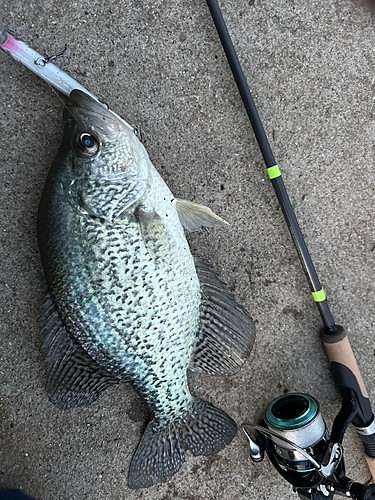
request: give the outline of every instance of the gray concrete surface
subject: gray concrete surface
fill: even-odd
[[[319,398],[326,422],[330,427],[340,403],[318,335],[321,323],[272,189],[264,170],[262,160],[204,0],[148,0],[71,2],[14,0],[5,3],[2,16],[6,28],[37,50],[49,54],[66,44],[71,57],[70,74],[139,128],[151,158],[176,196],[206,204],[231,223],[231,227],[189,236],[193,253],[210,259],[240,303],[250,310],[257,324],[257,340],[251,357],[239,375],[229,379],[193,376],[190,389],[225,409],[238,422],[259,420],[268,402],[286,391],[306,391]],[[249,459],[246,439],[239,433],[231,445],[212,458],[188,456],[183,469],[166,483],[141,491],[127,490],[126,481],[130,459],[139,441],[143,426],[142,409],[133,390],[125,385],[109,389],[93,406],[64,412],[52,406],[44,390],[44,363],[39,348],[37,315],[45,287],[36,239],[36,214],[42,187],[61,137],[63,105],[47,85],[11,59],[0,58],[1,115],[1,242],[0,489],[19,487],[39,500],[129,499],[168,500],[290,499],[294,496],[289,485],[279,478],[267,460],[255,466]],[[374,110],[375,83],[374,20],[368,7],[348,0],[221,0],[222,9],[298,217],[337,322],[346,326],[371,399],[375,404],[374,355],[374,268],[375,254],[374,215],[375,133]],[[370,476],[355,432],[350,428],[344,441],[348,474],[359,481],[368,481]]]

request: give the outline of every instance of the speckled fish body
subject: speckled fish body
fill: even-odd
[[[225,222],[204,207],[176,200],[150,161],[146,151],[133,132],[114,117],[101,105],[79,91],[74,91],[65,116],[64,140],[48,177],[40,205],[38,225],[39,241],[49,290],[45,347],[49,348],[47,360],[50,364],[49,382],[51,399],[62,408],[90,403],[107,385],[101,381],[130,381],[147,403],[153,416],[152,424],[146,432],[132,463],[131,488],[148,486],[175,474],[185,457],[178,437],[184,433],[186,442],[197,440],[192,424],[185,423],[201,410],[223,436],[208,446],[194,442],[189,447],[196,454],[211,454],[229,443],[234,436],[235,424],[224,412],[190,395],[187,380],[187,371],[199,338],[204,308],[202,286],[184,234],[184,226],[193,228]],[[252,344],[253,328],[250,317],[246,316],[249,326],[239,358],[241,364]],[[168,439],[170,458],[162,459]],[[208,287],[216,285],[214,275],[207,278]],[[202,368],[202,358],[197,352],[197,369]],[[210,270],[202,264],[200,268],[210,276]]]
[[[200,288],[192,257],[176,209],[172,194],[151,163],[142,145],[130,130],[123,128],[106,146],[113,154],[101,154],[100,170],[92,172],[92,179],[87,179],[87,169],[83,177],[77,179],[75,172],[82,165],[74,164],[70,155],[65,157],[51,187],[54,193],[52,207],[46,211],[48,218],[47,225],[53,235],[53,247],[47,266],[48,281],[59,312],[65,319],[66,328],[79,342],[89,355],[112,373],[122,379],[130,379],[160,419],[167,415],[176,416],[186,409],[190,399],[186,379],[186,371],[197,332],[200,298]],[[159,215],[160,232],[154,231],[153,256],[145,245],[134,210],[141,207],[150,212],[151,219],[153,210]],[[131,140],[142,153],[141,168],[133,173],[129,181],[110,179],[114,173],[113,164],[120,163],[123,170],[132,169]],[[118,198],[130,205],[124,212],[118,204]],[[91,211],[101,215],[97,217],[91,216]]]

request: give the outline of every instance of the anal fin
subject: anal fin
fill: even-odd
[[[92,359],[77,342],[67,333],[56,309],[51,306],[53,298],[49,294],[40,308],[46,310],[41,316],[46,323],[41,333],[46,334],[41,349],[47,349],[46,362],[48,366],[46,372],[46,388],[50,401],[62,410],[80,406],[88,405],[95,401],[104,390],[114,384],[119,383],[118,379],[113,376]]]
[[[233,295],[226,290],[226,286],[218,277],[204,260],[195,258],[195,264],[201,288],[203,306],[200,321],[200,329],[189,367],[193,371],[199,371],[214,375],[232,375],[238,372],[246,359],[250,354],[255,338],[255,327],[252,319],[248,312],[236,302]]]

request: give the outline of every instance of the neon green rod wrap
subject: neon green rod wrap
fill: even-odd
[[[312,292],[312,295],[315,301],[317,302],[321,302],[325,300],[326,300],[326,295],[323,289],[322,289],[317,292]]]
[[[269,167],[267,169],[268,175],[271,180],[277,177],[281,176],[281,173],[279,168],[278,165],[273,165],[275,166]]]

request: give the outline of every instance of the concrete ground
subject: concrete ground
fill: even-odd
[[[152,160],[176,196],[207,205],[231,223],[231,227],[189,236],[192,252],[210,260],[239,300],[252,314],[257,326],[257,340],[251,356],[240,374],[232,378],[191,377],[191,392],[216,403],[238,422],[259,420],[269,401],[287,391],[304,391],[317,397],[329,427],[341,404],[330,375],[327,359],[318,337],[321,322],[264,166],[205,1],[148,0],[71,2],[6,0],[2,16],[6,28],[38,51],[49,55],[66,44],[71,60],[68,72],[138,128]],[[142,406],[131,387],[124,385],[109,389],[91,407],[62,412],[49,402],[44,389],[44,361],[39,349],[37,310],[46,289],[36,240],[36,214],[42,187],[61,138],[63,105],[45,83],[6,56],[0,58],[1,116],[1,242],[0,489],[20,488],[39,500],[169,500],[290,499],[295,495],[266,459],[257,466],[249,460],[246,438],[239,432],[233,443],[214,457],[194,457],[188,452],[185,465],[172,479],[146,490],[134,491],[126,487],[128,466],[144,427]],[[375,293],[373,284],[375,257],[374,213],[375,135],[374,107],[375,85],[375,21],[368,7],[351,0],[221,0],[221,6],[232,37],[317,270],[326,291],[335,320],[347,328],[370,398],[375,405],[374,354]],[[370,477],[360,443],[351,427],[344,441],[348,476],[365,483]]]

